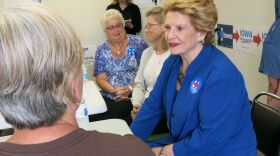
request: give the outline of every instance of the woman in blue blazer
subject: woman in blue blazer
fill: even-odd
[[[214,29],[218,17],[215,5],[213,0],[167,0],[164,6],[164,13],[166,18],[164,26],[165,30],[165,36],[169,44],[171,55],[165,62],[154,88],[150,95],[145,101],[139,113],[136,117],[131,126],[133,133],[137,136],[146,141],[156,125],[161,118],[165,114],[170,132],[168,136],[157,140],[148,142],[157,156],[159,155],[178,156],[200,156],[204,155],[211,156],[256,156],[256,140],[250,116],[250,106],[247,93],[242,75],[230,60],[219,50],[211,45],[214,40]]]

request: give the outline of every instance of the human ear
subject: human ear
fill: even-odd
[[[201,32],[200,31],[199,35],[198,39],[199,37],[198,42],[201,42],[201,44],[204,40],[206,36],[206,32]]]
[[[77,100],[76,104],[77,103],[81,103],[80,102],[82,99],[82,89],[80,88],[82,88],[80,83],[82,82],[79,82],[78,78],[77,78],[73,80],[73,85],[72,83],[74,95],[75,100]]]

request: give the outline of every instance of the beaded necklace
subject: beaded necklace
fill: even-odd
[[[117,55],[120,55],[122,46],[123,46],[125,39],[126,41],[126,36],[121,43],[121,45],[119,47],[115,46],[111,41],[110,43],[117,51]]]
[[[182,69],[182,65],[181,64],[180,69],[177,79],[179,84],[181,85],[185,76],[183,73]]]

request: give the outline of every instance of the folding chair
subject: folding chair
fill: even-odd
[[[274,98],[280,100],[280,97],[276,95],[270,93],[264,92],[262,92],[256,96],[253,101],[252,106],[251,113],[254,129],[256,133],[257,141],[257,146],[258,150],[265,154],[267,156],[280,156],[280,112],[273,108],[263,103],[258,100],[261,96],[269,96]]]

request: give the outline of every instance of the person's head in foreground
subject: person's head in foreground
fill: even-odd
[[[74,112],[81,100],[82,90],[82,71],[83,53],[79,39],[71,27],[62,19],[53,13],[44,8],[38,4],[29,2],[2,11],[0,17],[0,97],[0,111],[8,123],[18,130],[27,129],[35,129],[41,127],[53,126],[58,121],[64,118],[68,111]],[[73,113],[68,117],[75,118]]]
[[[0,112],[8,123],[12,125],[15,130],[14,135],[9,138],[6,142],[0,143],[0,155],[40,155],[44,156],[51,155],[81,155],[85,156],[96,155],[104,156],[115,155],[132,155],[136,152],[137,155],[152,155],[152,153],[146,145],[132,136],[127,136],[123,137],[111,134],[104,134],[93,131],[87,131],[78,128],[75,113],[81,100],[83,83],[82,72],[83,53],[80,42],[76,34],[70,26],[62,19],[58,16],[42,6],[39,3],[32,2],[28,3],[23,3],[8,9],[1,10],[0,15]]]

